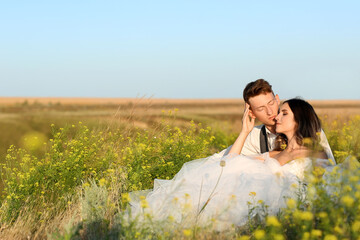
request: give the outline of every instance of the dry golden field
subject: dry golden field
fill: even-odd
[[[18,113],[22,111],[27,112],[31,110],[42,112],[48,112],[52,114],[59,112],[77,115],[108,116],[116,114],[124,115],[129,114],[129,112],[147,115],[156,115],[160,114],[162,110],[166,110],[179,109],[179,113],[186,114],[190,114],[210,116],[222,115],[229,115],[229,116],[241,114],[243,107],[243,99],[170,99],[132,98],[36,98],[14,97],[2,97],[0,100],[0,107],[2,115],[6,112]],[[309,100],[319,115],[338,116],[346,117],[347,116],[360,114],[360,100]]]
[[[0,144],[0,157],[4,154],[7,148],[12,144],[17,145],[21,145],[21,137],[28,132],[35,131],[50,136],[50,124],[54,123],[55,125],[60,127],[66,125],[83,122],[91,127],[131,124],[141,128],[151,128],[155,122],[157,122],[164,118],[171,118],[174,122],[180,126],[188,124],[190,120],[213,126],[220,127],[225,131],[230,132],[237,132],[241,126],[241,119],[244,105],[242,99],[163,99],[141,98],[132,99],[128,98],[40,98],[2,97],[0,100],[0,129],[1,133]],[[347,121],[351,116],[360,115],[360,100],[317,100],[315,101],[308,101],[312,104],[322,120],[330,122],[336,119],[343,121]]]

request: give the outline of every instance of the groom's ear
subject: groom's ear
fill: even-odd
[[[277,93],[275,96],[276,102],[277,100],[278,105],[280,105],[280,99]]]
[[[256,119],[256,117],[250,107],[249,112],[250,117]]]

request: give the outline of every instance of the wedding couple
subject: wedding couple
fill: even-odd
[[[281,122],[275,118],[282,115],[279,111],[280,100],[278,95],[274,95],[271,85],[266,81],[262,79],[259,79],[255,81],[248,83],[243,92],[243,97],[246,105],[243,120],[249,119],[244,116],[250,116],[252,120],[257,119],[264,124],[254,127],[253,122],[251,120],[252,126],[248,126],[252,128],[251,133],[246,133],[244,145],[240,151],[242,155],[249,156],[256,155],[274,150],[276,146],[275,142],[277,138],[280,128]],[[328,159],[335,163],[335,160],[325,135],[320,126],[320,143]],[[315,122],[311,119],[305,119],[302,121],[308,121],[311,123]],[[306,118],[305,114],[299,117]],[[246,125],[249,121],[243,121]],[[244,136],[240,134],[239,138]],[[232,148],[232,152],[236,149]],[[303,126],[297,126],[300,128]]]
[[[147,191],[143,200],[134,200],[130,203],[133,215],[148,213],[156,220],[164,220],[171,219],[185,225],[197,224],[206,225],[210,223],[215,224],[218,229],[226,228],[232,225],[240,226],[246,223],[248,219],[259,212],[251,210],[249,217],[249,203],[267,205],[267,214],[276,214],[285,204],[286,198],[296,198],[299,184],[304,180],[305,172],[310,171],[314,163],[325,164],[334,159],[325,135],[322,130],[320,121],[312,106],[304,100],[298,99],[291,99],[284,102],[279,109],[280,101],[278,95],[274,95],[270,84],[262,78],[248,84],[244,90],[243,95],[246,104],[243,119],[243,124],[241,132],[233,145],[219,153],[206,158],[194,160],[184,164],[181,169],[172,180],[155,179],[153,191]],[[255,126],[255,119],[261,121],[263,125]]]

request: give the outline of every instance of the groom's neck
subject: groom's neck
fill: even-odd
[[[275,125],[265,125],[265,126],[271,133],[276,134],[276,130]]]

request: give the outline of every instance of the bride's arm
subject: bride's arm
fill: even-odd
[[[326,151],[319,151],[321,152],[317,152],[313,155],[317,158],[320,159],[324,159],[328,160],[328,157],[326,153],[324,152]]]
[[[311,158],[315,158],[320,159],[327,155],[326,154],[319,152],[314,152],[306,148],[305,149],[297,150],[295,150],[289,153],[285,152],[286,151],[279,152],[275,155],[274,156],[273,158],[277,159],[280,165],[282,166],[296,159],[306,158],[310,157]]]
[[[269,153],[269,157],[272,158],[273,158],[281,152],[279,151],[270,151]],[[265,156],[262,154],[258,156],[253,156],[255,159],[263,161],[265,160]]]
[[[229,152],[229,154],[240,154],[245,142],[246,138],[253,128],[255,124],[255,117],[249,115],[250,107],[250,105],[246,103],[245,109],[242,121],[242,129],[238,137],[232,146]]]
[[[273,158],[281,152],[282,151],[270,151],[269,153],[269,157]]]

